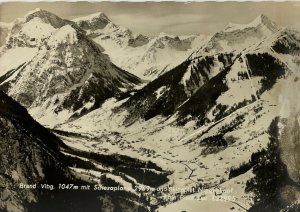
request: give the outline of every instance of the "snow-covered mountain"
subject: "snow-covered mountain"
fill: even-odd
[[[254,190],[249,189],[250,178],[257,180],[257,168],[262,165],[257,158],[262,158],[274,136],[269,130],[278,116],[283,117],[288,108],[292,106],[281,93],[282,88],[298,82],[300,43],[300,32],[279,26],[261,14],[249,24],[230,24],[212,36],[173,36],[162,33],[154,38],[149,38],[113,24],[105,14],[99,13],[69,21],[64,20],[45,11],[35,10],[16,22],[0,55],[0,88],[28,108],[30,113],[45,125],[56,126],[54,130],[68,147],[82,150],[79,156],[88,161],[112,161],[120,166],[99,166],[101,171],[91,172],[85,168],[73,169],[75,173],[99,179],[105,173],[105,179],[110,178],[123,185],[146,185],[153,188],[162,187],[162,191],[150,190],[140,195],[131,190],[132,200],[142,199],[146,205],[151,205],[150,211],[167,211],[175,208],[184,211],[201,211],[212,206],[219,210],[238,211],[251,208],[255,194]],[[206,198],[219,198],[218,192],[205,193],[201,190],[206,188],[221,189],[233,188],[232,199],[221,201],[196,201],[196,210],[192,208],[191,199]],[[131,73],[136,74],[146,79],[154,79],[145,85],[137,87],[142,81]],[[38,37],[27,32],[27,27],[39,27]],[[17,59],[13,62],[9,59],[17,55]],[[181,196],[189,196],[188,203]],[[151,180],[143,178],[150,175]],[[134,158],[125,158],[129,155]]]
[[[17,19],[11,23],[10,30],[6,39],[5,45],[0,49],[0,75],[6,74],[9,71],[18,67],[26,62],[30,61],[36,53],[39,46],[43,44],[43,41],[47,39],[54,31],[63,26],[71,22],[60,18],[52,13],[38,8],[34,10],[29,12],[22,18]],[[14,56],[14,60],[10,59]]]
[[[65,21],[46,11],[40,10],[35,10],[24,17],[21,21],[17,21],[13,27],[5,48],[2,53],[1,60],[1,88],[23,105],[30,109],[31,114],[36,118],[50,120],[58,117],[62,120],[66,120],[72,116],[78,116],[100,106],[105,99],[112,97],[117,97],[138,85],[141,82],[139,78],[115,66],[102,51],[101,47],[86,36],[84,31],[69,21]],[[45,28],[37,30],[40,34],[35,33],[29,34],[24,28],[36,28],[36,26],[42,26]],[[12,56],[23,53],[27,52],[15,61],[11,60]]]
[[[118,58],[122,58],[121,61],[117,61],[121,66],[129,70],[135,70],[136,74],[146,79],[154,79],[170,70],[178,65],[184,61],[193,50],[197,46],[201,45],[203,43],[207,40],[206,36],[199,35],[189,36],[181,36],[183,37],[169,35],[162,32],[160,35],[151,39],[148,44],[140,47],[133,48],[129,48],[123,53],[128,56],[127,58],[119,56]]]
[[[114,24],[104,13],[100,12],[96,13],[83,17],[77,18],[72,20],[80,27],[86,31],[88,35],[104,47],[111,48],[115,47],[116,48],[125,47],[130,46],[135,47],[144,45],[148,43],[150,39],[147,37],[140,34],[135,34],[127,28]],[[107,45],[113,45],[110,47]]]
[[[263,93],[271,89],[277,80],[287,75],[291,72],[288,62],[296,63],[280,55],[286,49],[293,58],[298,52],[299,39],[297,32],[278,27],[265,16],[261,15],[252,22],[244,26],[240,25],[231,25],[224,30],[215,34],[206,45],[202,46],[191,55],[188,60],[178,66],[147,85],[133,96],[120,107],[121,111],[124,109],[130,111],[125,120],[130,124],[140,119],[147,120],[161,114],[166,117],[176,114],[179,123],[186,123],[187,120],[196,120],[200,126],[206,123],[214,122],[225,117],[241,107],[258,100]],[[237,89],[244,92],[236,94]]]
[[[70,21],[64,20],[53,14],[47,11],[38,8],[28,13],[22,18],[16,19],[13,23],[13,25],[6,44],[7,48],[18,47],[37,47],[42,44],[43,41],[48,37],[57,29],[67,24],[72,24]]]
[[[121,151],[139,158],[147,158],[163,167],[169,167],[174,173],[169,177],[171,181],[165,186],[192,188],[204,187],[224,189],[233,187],[235,200],[239,207],[228,202],[215,205],[215,201],[196,204],[196,210],[189,201],[180,200],[178,204],[172,204],[165,209],[161,207],[159,211],[167,211],[173,208],[179,208],[184,211],[198,211],[207,207],[228,208],[235,208],[237,212],[240,208],[251,208],[254,193],[245,191],[246,185],[253,176],[252,172],[255,162],[251,161],[257,152],[267,148],[270,141],[269,127],[274,119],[278,116],[283,109],[284,103],[280,94],[282,86],[286,84],[287,80],[294,81],[299,70],[299,53],[300,41],[299,32],[276,25],[265,16],[261,15],[250,23],[243,25],[231,24],[208,39],[206,43],[200,45],[184,62],[150,82],[132,96],[121,101],[114,99],[107,100],[102,107],[72,122],[59,126],[62,130],[79,132],[85,134],[110,138],[101,148],[105,148],[112,153]],[[120,134],[123,140],[118,146],[111,137],[111,132]],[[195,199],[205,196],[209,198],[217,198],[212,195],[200,192],[190,196]],[[158,201],[165,205],[164,199],[158,197]],[[88,142],[83,142],[85,147],[90,148]]]
[[[223,52],[236,52],[236,54],[246,49],[252,49],[256,46],[261,42],[263,43],[266,39],[270,39],[271,36],[275,36],[277,32],[281,30],[281,27],[277,26],[275,23],[270,20],[265,16],[261,14],[251,22],[248,24],[235,24],[231,23],[226,26],[225,29],[213,35],[212,37],[206,45],[196,51],[191,57],[197,57],[197,55],[203,55],[204,52],[207,52],[209,54]]]
[[[192,51],[194,47],[199,45],[207,39],[207,37],[202,35],[194,36],[183,36],[181,37],[169,35],[162,33],[156,37],[152,38],[140,34],[134,33],[128,29],[115,24],[103,13],[96,13],[88,16],[75,19],[73,21],[83,28],[92,39],[103,47],[105,51],[116,65],[144,79],[150,80],[156,78],[185,60]]]

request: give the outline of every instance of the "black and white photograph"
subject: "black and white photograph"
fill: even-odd
[[[221,212],[300,212],[300,1],[222,2],[213,1],[171,2],[61,1],[4,1],[0,1],[0,211],[7,212]]]

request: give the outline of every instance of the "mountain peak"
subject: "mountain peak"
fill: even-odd
[[[240,24],[230,23],[226,26],[224,31],[227,32],[235,31],[239,30],[243,30],[249,28],[256,28],[261,26],[265,26],[266,27],[270,30],[272,31],[276,31],[278,30],[278,26],[273,22],[266,16],[263,14],[259,14],[254,20],[247,24]]]
[[[64,25],[64,20],[59,17],[53,13],[45,10],[39,9],[41,8],[37,8],[27,13],[24,17],[19,19],[19,23],[20,22],[26,23],[29,22],[33,19],[35,19],[37,18],[41,20],[45,23],[54,26],[54,28],[58,28]]]
[[[105,13],[101,12],[96,12],[98,13],[95,13],[85,16],[73,19],[72,21],[76,22],[85,21],[95,21],[100,19],[102,20],[106,20],[107,22],[111,22],[110,20]]]
[[[261,14],[257,16],[250,24],[252,23],[254,26],[257,25],[261,24],[268,25],[272,22],[268,17],[263,14]]]
[[[51,15],[53,14],[49,12],[41,9],[39,8],[37,8],[33,10],[28,12],[28,13],[25,14],[24,19],[27,21],[31,19],[31,17],[43,16],[51,14]]]
[[[52,32],[61,27],[67,24],[72,22],[64,20],[52,13],[47,11],[37,8],[29,12],[22,18],[17,18],[14,22],[8,38],[6,44],[7,47],[10,48],[17,46],[21,47],[35,47],[41,44],[43,39],[49,37],[52,33]]]
[[[261,14],[253,20],[250,24],[252,24],[254,26],[264,25],[266,27],[270,30],[273,31],[273,32],[278,30],[279,28],[275,23],[266,16],[263,14]]]
[[[260,14],[253,20],[264,20],[269,19],[267,16],[261,13],[262,14]]]
[[[101,12],[96,12],[98,13],[94,13],[87,16],[77,18],[72,20],[73,21],[77,23],[80,27],[86,30],[89,29],[93,30],[102,29],[108,24],[112,22],[111,21],[105,14]]]
[[[33,10],[28,12],[26,15],[34,14],[34,13],[42,11],[40,8],[37,8]]]

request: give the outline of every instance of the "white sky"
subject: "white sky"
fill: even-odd
[[[203,2],[193,3],[171,2],[105,2],[90,3],[88,2],[38,2],[40,3],[28,2],[4,3],[0,4],[0,20],[3,22],[10,22],[17,18],[38,7],[42,9],[50,11],[63,18],[72,18],[90,14],[96,12],[103,12],[115,23],[127,27],[133,31],[148,35],[156,35],[161,32],[177,35],[196,34],[212,34],[221,29],[230,22],[237,23],[248,23],[260,14],[264,14],[280,25],[300,28],[300,1],[292,2]]]

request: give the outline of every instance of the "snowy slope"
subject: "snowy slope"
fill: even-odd
[[[18,48],[8,49],[1,54],[0,52],[0,76],[2,76],[6,74],[6,73],[23,64],[29,61],[34,57],[37,52],[37,48],[20,47],[16,47]]]

